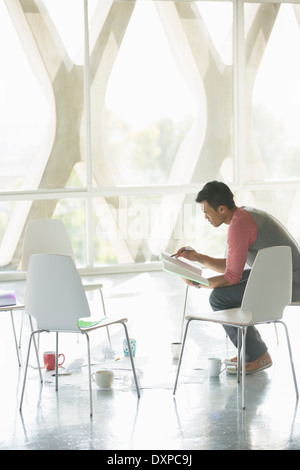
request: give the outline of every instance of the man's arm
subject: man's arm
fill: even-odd
[[[207,279],[209,284],[208,286],[195,282],[197,281],[192,281],[185,278],[182,279],[189,285],[194,286],[198,288],[204,288],[213,289],[217,287],[224,287],[234,285],[235,283],[230,282],[225,279],[224,275],[219,275],[221,276],[214,276]]]
[[[218,276],[215,276],[208,278],[209,286],[201,285],[191,281],[185,280],[186,284],[197,286],[197,287],[213,289],[217,287],[222,287],[234,285],[234,283],[230,282],[225,279],[224,275],[226,268],[226,259],[220,258],[215,258],[205,255],[198,253],[194,250],[188,250],[183,247],[177,252],[176,257],[180,256],[191,261],[196,261],[202,264],[206,268],[210,269],[216,272],[223,273]]]
[[[220,275],[218,276],[214,276],[208,279],[209,284],[208,288],[213,289],[219,287],[225,287],[234,285],[235,283],[229,281],[223,276],[225,275]],[[200,286],[203,287],[207,287],[205,286]]]
[[[182,257],[191,261],[196,261],[200,263],[205,267],[219,273],[225,273],[226,267],[226,258],[215,258],[199,253],[192,249],[187,249],[183,246],[176,254],[176,258]]]

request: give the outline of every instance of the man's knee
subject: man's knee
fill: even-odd
[[[212,309],[215,310],[220,310],[224,309],[224,296],[222,296],[222,295],[219,288],[215,288],[217,289],[212,290],[211,295],[210,293],[209,301]]]
[[[240,307],[242,300],[246,282],[240,282],[239,284],[231,286],[215,288],[211,293],[209,299],[210,304],[213,310],[223,310]]]

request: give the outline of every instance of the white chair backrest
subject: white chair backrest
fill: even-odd
[[[37,254],[31,256],[28,267],[27,276],[25,297],[26,313],[36,318],[38,329],[46,329],[57,331],[78,331],[77,322],[79,318],[90,317],[90,311],[85,292],[77,270],[72,258],[68,256],[48,254]]]
[[[64,224],[60,219],[38,219],[29,221],[27,225],[24,240],[22,262],[22,270],[27,271],[29,259],[32,254],[60,254],[70,256],[75,262],[75,258],[71,242]]]
[[[284,308],[291,302],[292,290],[292,263],[291,248],[287,246],[276,246],[274,247],[264,248],[259,251],[256,257],[247,283],[241,307],[243,310],[252,312],[253,318],[253,323],[262,321],[282,319]]]

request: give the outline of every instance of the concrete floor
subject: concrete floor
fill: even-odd
[[[115,379],[112,391],[101,390],[93,383],[94,416],[90,419],[86,368],[86,346],[83,336],[60,334],[60,351],[66,355],[65,369],[76,359],[84,360],[84,364],[80,371],[60,378],[58,392],[55,391],[52,374],[44,373],[45,383],[40,385],[33,355],[27,381],[22,415],[18,412],[24,367],[18,367],[14,345],[9,313],[3,313],[0,335],[0,368],[2,376],[0,396],[0,449],[51,450],[91,449],[112,450],[166,450],[170,451],[215,450],[239,450],[300,449],[300,415],[297,405],[284,335],[278,325],[279,344],[273,325],[260,326],[260,330],[269,347],[274,363],[272,368],[246,377],[246,410],[241,411],[241,387],[237,385],[236,378],[223,372],[219,378],[209,378],[207,368],[207,357],[232,357],[236,352],[220,326],[195,322],[191,327],[178,387],[175,398],[172,392],[177,364],[171,357],[170,342],[180,340],[182,311],[185,287],[180,279],[162,272],[102,276],[108,314],[128,317],[129,336],[137,338],[137,352],[135,360],[141,387],[141,398],[137,398],[128,361],[122,354],[123,330],[118,326],[110,328],[113,350],[112,354],[108,351],[106,333],[102,329],[91,334],[93,369],[114,368]],[[300,388],[300,349],[299,338],[300,308],[291,307],[286,310],[285,319],[289,328],[297,375]],[[208,291],[190,289],[188,312],[210,309],[208,303]],[[29,321],[25,316],[20,353],[24,365],[29,335]],[[40,353],[55,347],[55,335],[43,334],[40,341]],[[25,283],[1,283],[1,290],[15,289],[19,300],[23,300]],[[91,295],[90,299],[93,317],[98,314],[99,298]],[[20,328],[21,313],[15,313],[17,332]]]

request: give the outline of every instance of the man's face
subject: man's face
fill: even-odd
[[[201,203],[203,213],[204,213],[206,219],[215,227],[217,227],[224,223],[225,219],[224,208],[225,207],[220,205],[217,209],[217,210],[213,209],[206,201],[203,201],[203,203]]]

